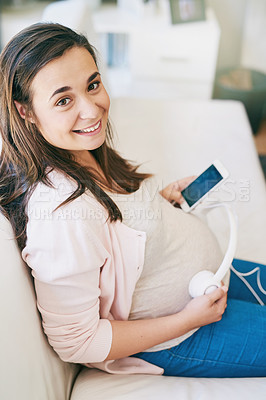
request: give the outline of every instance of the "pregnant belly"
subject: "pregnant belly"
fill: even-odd
[[[204,223],[195,217],[181,212],[178,216],[178,222],[170,218],[157,235],[152,235],[147,242],[146,247],[144,269],[134,291],[129,319],[137,319],[152,318],[172,314],[178,312],[189,302],[191,298],[188,292],[188,286],[191,278],[199,271],[206,269],[216,272],[223,258],[220,248],[214,235]]]

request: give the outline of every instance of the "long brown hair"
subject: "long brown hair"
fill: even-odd
[[[76,162],[73,155],[70,151],[56,147],[48,143],[40,133],[36,125],[28,122],[20,116],[14,102],[22,103],[28,114],[33,114],[31,88],[31,84],[38,71],[51,61],[60,57],[68,50],[74,47],[79,47],[87,49],[97,65],[96,52],[85,37],[64,26],[52,23],[39,23],[31,26],[18,33],[5,47],[0,58],[0,128],[2,139],[2,147],[0,163],[0,210],[11,222],[20,249],[23,249],[26,243],[26,230],[27,218],[26,209],[28,200],[37,183],[42,182],[49,186],[52,186],[47,173],[56,168],[77,182],[77,188],[63,204],[72,201],[81,195],[88,189],[107,210],[111,221],[122,220],[121,212],[117,206],[102,188],[105,184],[89,168],[82,166]],[[138,166],[134,166],[120,156],[112,147],[112,129],[108,120],[106,131],[107,141],[98,149],[91,151],[103,171],[107,181],[108,187],[115,187],[116,191],[131,193],[138,189],[142,181],[151,175],[137,172]]]

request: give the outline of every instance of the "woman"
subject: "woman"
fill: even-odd
[[[2,147],[0,177],[1,210],[11,221],[23,258],[32,270],[37,298],[37,305],[42,317],[43,327],[50,343],[63,360],[101,368],[113,373],[138,372],[183,376],[266,376],[266,354],[263,342],[266,332],[266,313],[264,308],[252,302],[249,292],[243,290],[234,276],[230,285],[231,298],[239,290],[238,299],[230,299],[226,313],[229,276],[225,278],[225,285],[212,293],[191,300],[188,293],[188,282],[195,273],[203,269],[217,270],[222,258],[217,242],[207,227],[193,215],[186,214],[171,205],[182,201],[180,190],[187,185],[191,178],[175,182],[160,191],[155,177],[141,173],[111,147],[111,129],[108,120],[109,98],[101,81],[94,50],[84,37],[63,26],[55,24],[36,24],[26,29],[13,38],[3,51],[1,57],[1,123]],[[237,261],[241,268],[250,268],[249,263]]]

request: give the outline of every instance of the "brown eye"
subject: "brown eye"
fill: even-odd
[[[62,99],[55,105],[60,106],[65,106],[69,104],[70,100],[69,98],[66,98]]]
[[[100,81],[96,81],[92,83],[88,86],[88,91],[92,91],[95,90],[99,87],[100,83]]]

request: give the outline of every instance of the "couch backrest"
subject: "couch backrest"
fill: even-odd
[[[33,284],[29,268],[23,263],[15,241],[10,223],[0,213],[0,252],[1,256],[0,271],[1,334],[0,341],[1,366],[0,371],[0,399],[5,400],[68,400],[74,379],[78,371],[78,366],[62,362],[49,345],[42,330],[39,315],[35,303],[35,296]]]

